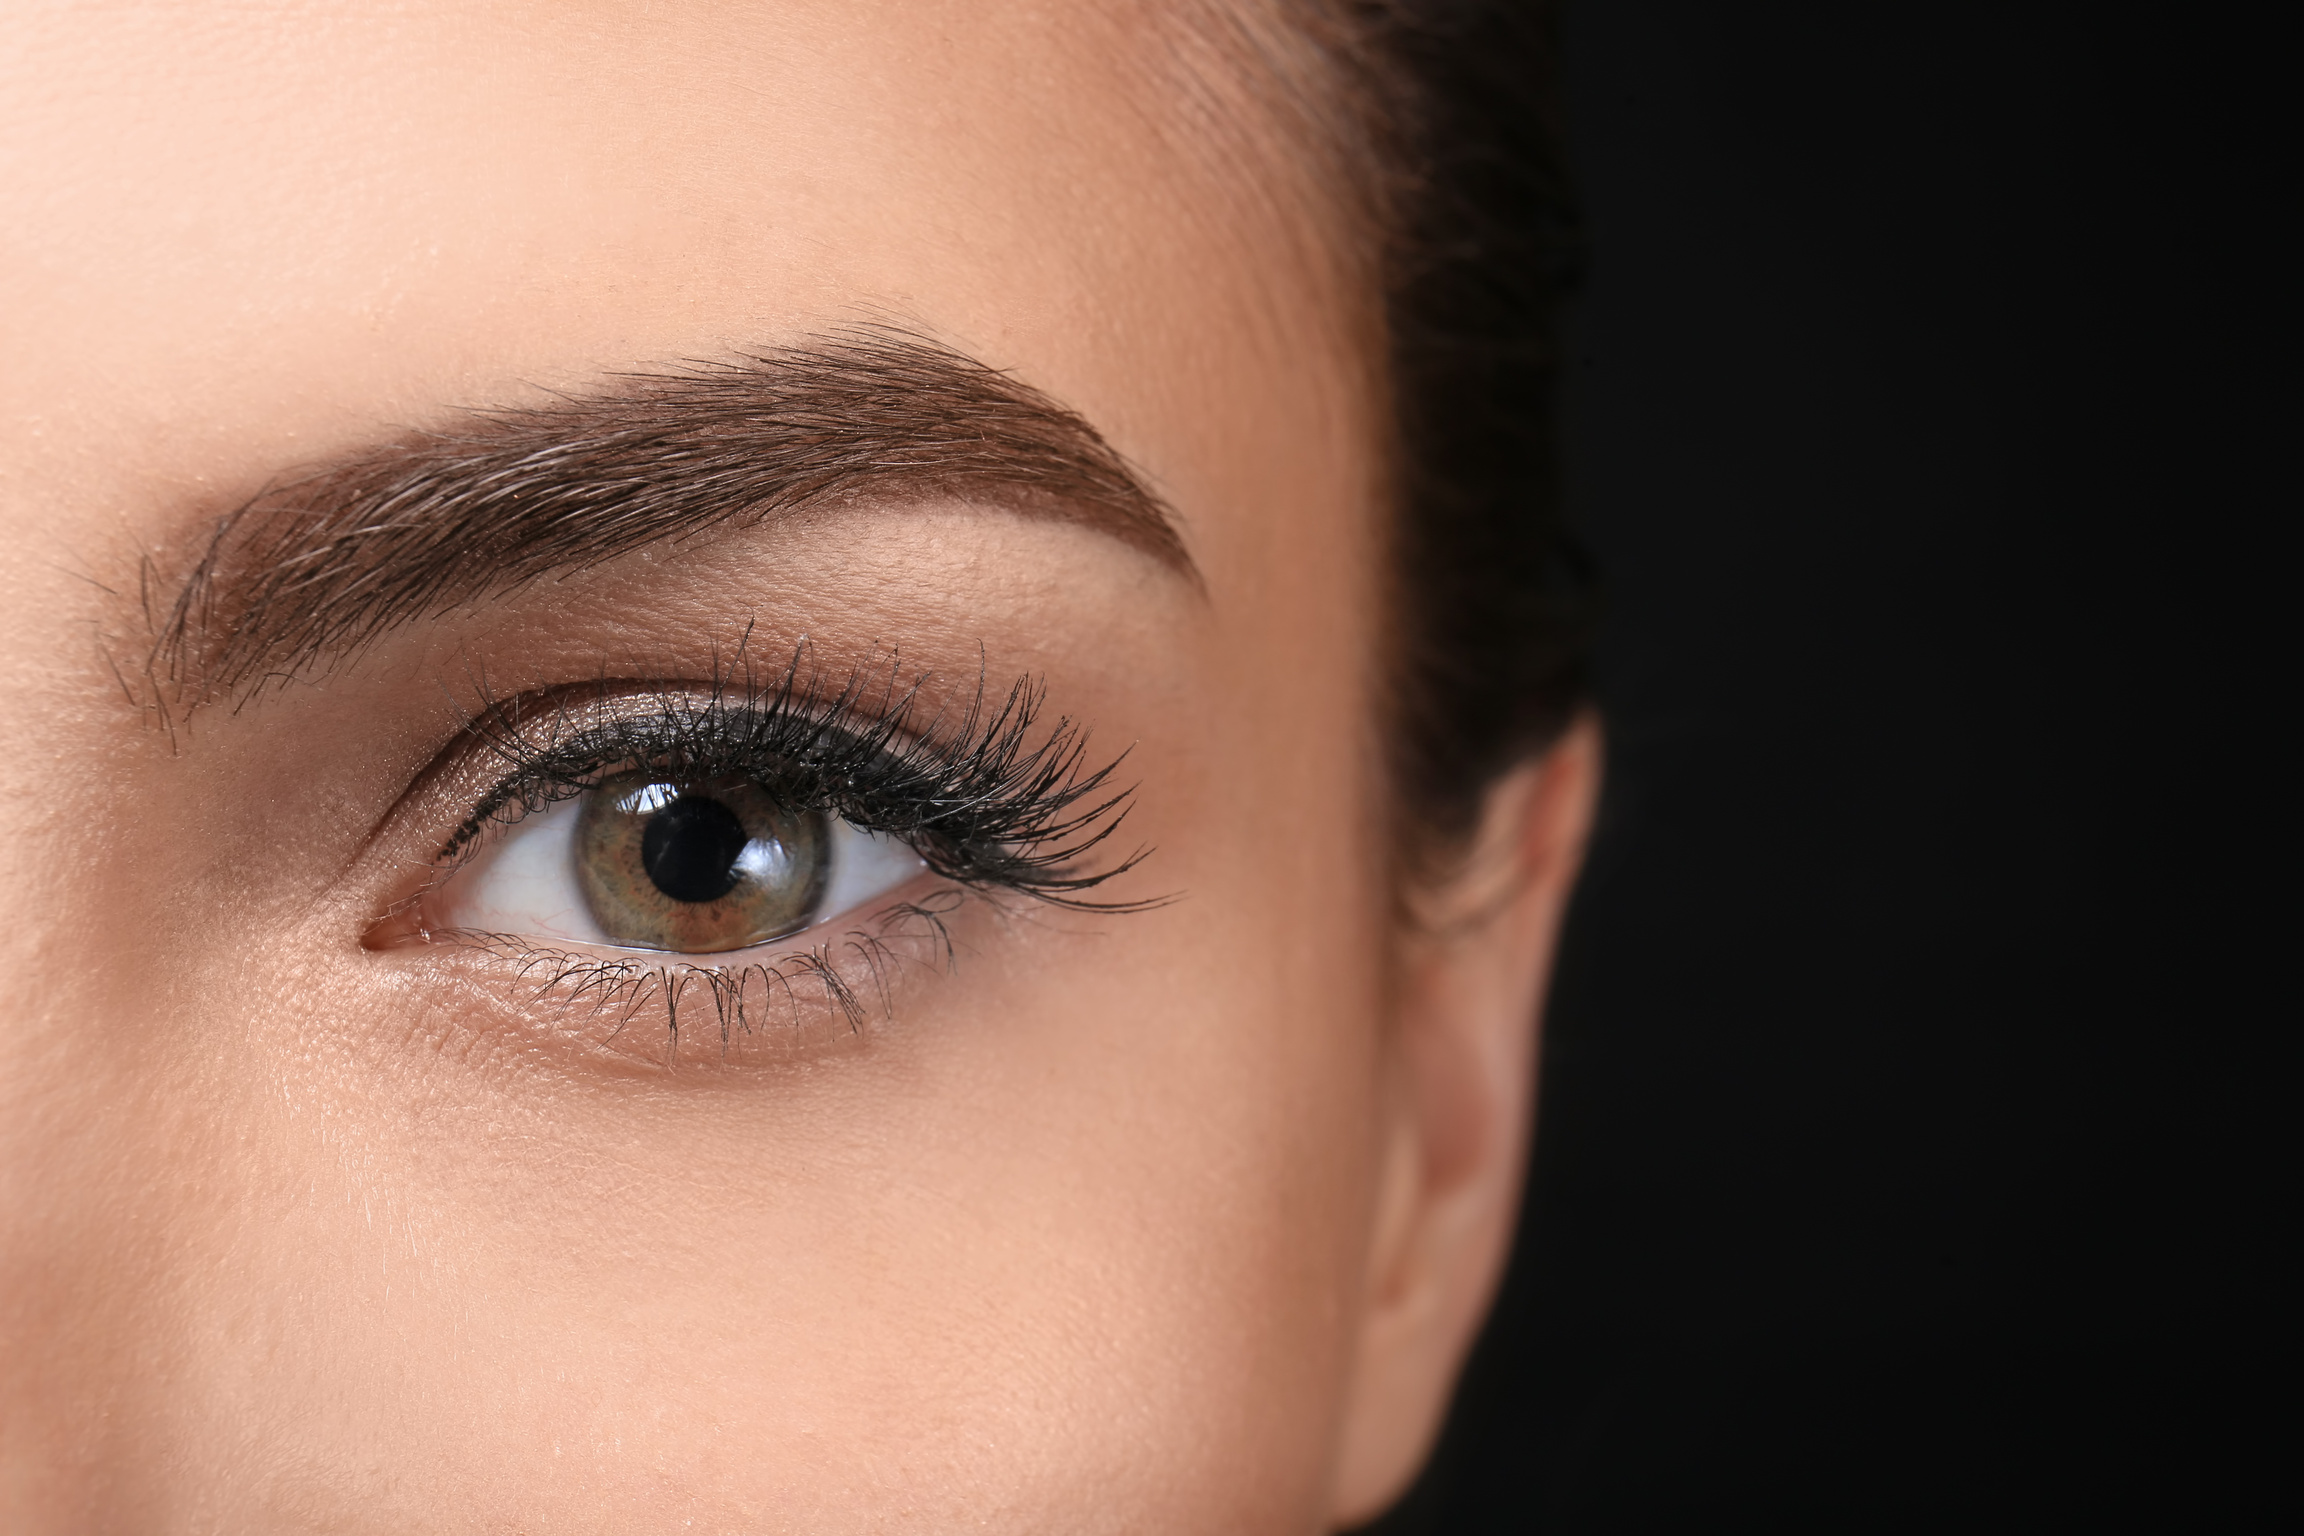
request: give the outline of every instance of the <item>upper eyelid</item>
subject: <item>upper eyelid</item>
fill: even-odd
[[[1085,911],[1116,912],[1165,905],[1174,895],[1109,901],[1086,894],[1139,865],[1153,850],[1110,843],[1128,814],[1136,789],[1114,778],[1129,753],[1091,763],[1086,726],[1061,713],[1045,721],[1046,686],[1032,674],[995,689],[980,666],[973,690],[931,689],[927,673],[904,678],[891,651],[883,664],[853,669],[838,687],[827,686],[803,639],[787,665],[764,681],[751,667],[698,680],[606,679],[489,701],[467,719],[451,780],[462,785],[458,826],[431,863],[453,858],[519,794],[539,800],[554,777],[564,786],[612,761],[671,761],[673,771],[750,770],[749,752],[827,775],[818,785],[834,790],[812,806],[910,842],[935,872],[964,886],[1005,889],[1047,903]],[[501,766],[480,786],[470,764],[492,749]],[[704,762],[680,762],[681,751],[708,746]],[[840,748],[827,758],[810,755],[829,744]]]
[[[642,744],[630,738],[615,741],[608,733],[662,716],[684,696],[677,685],[653,684],[617,697],[651,705],[578,730],[571,740],[537,745],[528,764],[501,777],[472,809],[438,857],[448,861],[468,849],[503,806],[516,800],[529,810],[527,791],[537,791],[535,799],[547,804],[581,795],[592,778],[636,762],[631,747]],[[703,712],[724,708],[708,684],[697,684],[687,696],[703,701]],[[852,735],[839,723],[824,721],[826,732]],[[555,782],[547,776],[556,773],[567,775]],[[562,793],[544,793],[554,787]]]

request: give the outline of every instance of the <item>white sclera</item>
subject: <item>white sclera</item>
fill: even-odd
[[[614,949],[631,949],[607,937],[593,917],[577,882],[575,836],[582,799],[576,796],[524,817],[495,839],[492,846],[453,873],[430,903],[436,927]],[[826,853],[830,864],[822,898],[808,926],[831,921],[913,879],[925,866],[917,853],[901,840],[830,817]],[[743,857],[773,853],[754,845]]]

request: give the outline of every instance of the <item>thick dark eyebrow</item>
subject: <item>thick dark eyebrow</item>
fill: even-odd
[[[154,641],[145,679],[186,707],[357,652],[393,628],[657,544],[770,521],[800,510],[864,498],[956,497],[1093,528],[1199,582],[1167,508],[1084,418],[1014,377],[908,333],[871,328],[836,334],[728,364],[614,377],[602,392],[535,407],[471,413],[445,429],[415,432],[276,483],[221,518],[170,602],[157,602],[161,574],[148,564],[142,589]]]

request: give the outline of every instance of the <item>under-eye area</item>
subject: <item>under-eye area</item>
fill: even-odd
[[[608,1057],[663,1068],[785,1058],[893,1017],[911,978],[957,974],[961,950],[952,926],[962,907],[981,898],[946,883],[852,909],[845,921],[835,920],[738,952],[688,958],[679,955],[563,945],[522,935],[469,930],[438,936],[454,943],[439,955],[471,985],[470,1002],[516,1012],[530,1022]]]
[[[1149,850],[1118,843],[1132,789],[1116,778],[1123,756],[1094,760],[1082,725],[1047,714],[1045,685],[1026,676],[997,691],[983,681],[931,705],[928,677],[906,677],[895,660],[828,685],[803,647],[770,678],[745,669],[704,682],[610,680],[483,701],[429,777],[470,786],[471,800],[415,887],[394,900],[367,937],[370,949],[419,952],[512,985],[503,998],[559,1027],[599,1024],[599,1041],[679,1059],[682,1039],[711,1038],[722,1053],[777,1023],[790,1035],[827,1021],[851,1031],[892,1008],[894,971],[955,969],[951,918],[974,897],[1116,914],[1156,904],[1160,897],[1110,897],[1103,888],[1141,862]]]

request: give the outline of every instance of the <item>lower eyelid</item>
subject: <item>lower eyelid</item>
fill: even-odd
[[[858,1044],[867,1023],[897,1021],[909,991],[952,973],[956,955],[950,923],[969,895],[949,883],[937,889],[914,889],[849,913],[852,922],[825,922],[754,950],[694,956],[621,948],[594,951],[524,942],[515,935],[467,934],[447,946],[458,953],[441,957],[468,979],[457,1018],[466,1028],[486,1018],[540,1043],[577,1048],[588,1067],[621,1060],[653,1078],[670,1067],[767,1068]]]

